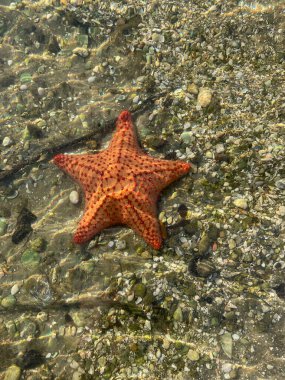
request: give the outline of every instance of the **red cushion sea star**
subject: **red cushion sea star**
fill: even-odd
[[[139,147],[129,111],[122,111],[116,122],[116,130],[108,148],[96,154],[78,155],[69,155],[59,154],[54,157],[53,162],[80,183],[85,193],[85,212],[80,222],[73,239],[75,243],[79,244],[87,242],[96,234],[107,227],[120,224],[127,225],[144,238],[146,242],[156,249],[160,248],[162,244],[161,230],[157,216],[156,201],[161,190],[190,170],[190,164],[182,161],[172,161],[156,159],[145,154]]]

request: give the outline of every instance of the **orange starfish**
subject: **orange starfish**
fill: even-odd
[[[59,154],[54,157],[53,162],[80,183],[85,193],[85,212],[80,222],[73,239],[75,243],[80,244],[89,241],[93,236],[109,226],[121,224],[129,226],[140,235],[155,249],[159,249],[162,244],[160,225],[157,216],[156,202],[159,194],[163,188],[186,173],[190,170],[190,164],[180,161],[171,161],[156,159],[145,154],[139,147],[131,118],[130,112],[122,110],[116,122],[116,131],[107,149],[96,154],[78,155],[69,155]]]

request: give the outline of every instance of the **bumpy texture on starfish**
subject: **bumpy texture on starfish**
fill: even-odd
[[[54,157],[53,162],[80,183],[85,193],[85,212],[80,222],[73,239],[75,243],[80,244],[87,242],[96,234],[107,227],[120,224],[127,225],[144,238],[146,242],[156,249],[160,248],[162,244],[162,237],[157,216],[156,201],[161,190],[190,170],[190,164],[180,161],[171,161],[156,159],[145,154],[139,147],[131,118],[130,112],[122,110],[116,122],[116,130],[108,148],[96,154],[78,155],[69,155],[59,154]]]

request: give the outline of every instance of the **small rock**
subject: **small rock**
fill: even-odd
[[[223,153],[225,150],[225,148],[223,144],[217,144],[216,147],[216,151],[219,155],[219,153]]]
[[[26,91],[28,88],[29,87],[25,84],[23,84],[20,86],[20,90],[22,91]]]
[[[233,344],[232,337],[230,333],[226,332],[221,337],[221,345],[223,350],[226,355],[230,358],[232,357],[232,352]]]
[[[276,187],[281,190],[285,190],[285,179],[280,179],[276,181],[275,184]]]
[[[116,248],[119,250],[123,250],[125,249],[127,244],[125,240],[120,240],[116,241]]]
[[[1,218],[0,216],[0,236],[1,236],[5,234],[7,230],[8,224],[5,218]]]
[[[188,143],[187,144],[191,142],[192,138],[192,136],[191,132],[187,131],[183,132],[180,136],[180,138],[184,143]]]
[[[285,206],[280,206],[278,210],[277,209],[277,214],[281,216],[285,216]],[[0,227],[0,231],[1,231],[1,227]],[[1,236],[1,232],[0,233]],[[1,223],[0,225],[1,226]]]
[[[198,94],[199,91],[197,85],[193,83],[189,84],[187,87],[187,91],[192,94],[196,94],[194,95]]]
[[[188,352],[187,356],[189,360],[190,359],[192,361],[198,361],[200,357],[199,352],[195,350],[190,349]]]
[[[21,368],[16,365],[12,365],[7,369],[5,373],[4,380],[19,380],[21,376]]]
[[[7,297],[3,298],[1,302],[1,306],[8,309],[8,308],[12,308],[15,304],[16,302],[16,298],[12,295],[8,295]]]
[[[200,88],[197,100],[197,105],[203,108],[207,107],[211,102],[212,98],[212,92],[209,88],[205,87],[201,87],[203,88]]]
[[[22,264],[27,268],[29,268],[33,269],[38,266],[38,265],[40,261],[40,257],[38,253],[36,251],[32,250],[26,250],[22,255],[21,260]]]
[[[6,147],[6,146],[10,146],[12,143],[12,139],[8,136],[4,137],[4,138],[2,142],[2,145]]]
[[[96,78],[95,76],[90,76],[89,78],[88,76],[87,82],[90,84],[94,82],[95,82]]]
[[[18,293],[19,289],[20,289],[18,284],[16,284],[12,286],[11,291],[10,291],[12,296]]]
[[[46,241],[41,237],[40,237],[33,239],[30,243],[30,245],[31,249],[37,252],[41,252],[44,251],[46,245]]]
[[[71,191],[71,192],[69,196],[69,199],[72,204],[78,204],[79,202],[79,193],[75,190]]]
[[[228,243],[230,249],[234,249],[236,246],[236,242],[232,239],[230,239]]]
[[[178,322],[182,322],[183,320],[183,316],[182,309],[180,307],[176,307],[178,308],[176,309],[173,315],[173,319]]]
[[[135,96],[133,99],[133,103],[136,104],[138,103],[140,99],[139,96]]]
[[[133,289],[135,297],[139,297],[143,298],[146,293],[146,289],[147,290],[145,285],[141,283],[137,283],[139,284],[134,285]]]
[[[40,86],[37,90],[38,94],[41,96],[43,96],[45,93],[45,89],[41,87]]]
[[[237,198],[239,199],[235,199],[233,202],[236,207],[246,210],[248,208],[248,204],[246,199],[244,198]]]

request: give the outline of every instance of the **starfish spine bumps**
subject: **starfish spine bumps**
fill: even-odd
[[[162,244],[162,237],[157,216],[156,201],[161,190],[190,170],[190,164],[182,161],[172,161],[156,159],[144,153],[139,147],[129,111],[122,111],[116,122],[116,130],[108,148],[96,154],[72,155],[59,154],[54,157],[53,162],[78,182],[85,192],[85,211],[76,231],[73,239],[75,243],[80,244],[87,242],[96,234],[108,227],[120,224],[127,225],[144,238],[146,242],[156,249],[160,248]]]

